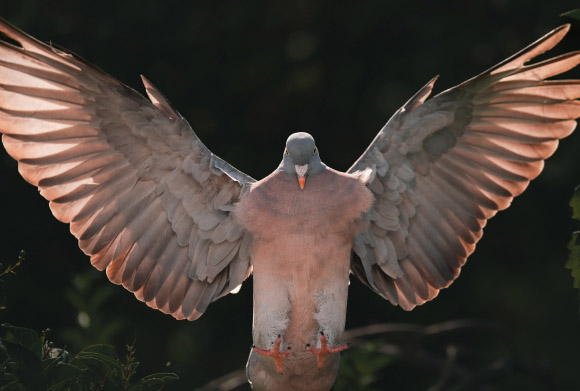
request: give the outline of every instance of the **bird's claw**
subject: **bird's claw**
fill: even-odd
[[[265,356],[269,356],[273,358],[276,366],[277,372],[281,374],[283,373],[283,361],[291,352],[291,347],[287,347],[287,350],[283,352],[280,351],[280,347],[282,342],[281,336],[277,336],[279,337],[275,340],[274,347],[271,349],[262,349],[255,346],[252,347],[252,350],[257,353]]]
[[[338,353],[344,351],[350,347],[346,344],[337,346],[333,346],[329,347],[327,341],[326,337],[323,332],[320,332],[320,337],[321,346],[319,349],[313,348],[308,344],[306,345],[306,349],[317,356],[318,369],[322,369],[326,358],[329,354]]]

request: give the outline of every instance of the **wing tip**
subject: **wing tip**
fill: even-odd
[[[570,22],[557,27],[508,58],[490,69],[484,73],[494,74],[515,69],[520,67],[532,59],[552,49],[561,41],[571,28]]]
[[[408,100],[403,107],[403,111],[411,111],[415,109],[424,103],[431,94],[434,86],[440,75],[436,75],[431,79],[416,93]]]
[[[0,32],[11,40],[17,43],[21,48],[34,52],[41,52],[45,45],[40,41],[23,31],[5,19],[0,16]],[[0,35],[0,43],[11,43],[2,38],[2,35]]]
[[[554,29],[551,33],[557,33],[561,31],[563,31],[564,35],[569,31],[571,27],[571,23],[566,23],[564,24],[563,24]],[[548,34],[550,34],[549,32]]]
[[[169,102],[165,96],[155,87],[153,83],[149,80],[142,74],[140,76],[143,83],[145,87],[146,93],[150,100],[152,104],[170,119],[174,120],[183,118],[181,116]]]

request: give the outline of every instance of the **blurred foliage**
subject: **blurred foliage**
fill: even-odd
[[[139,365],[135,355],[136,351],[134,344],[127,346],[127,353],[125,359],[120,359],[112,346],[103,344],[86,346],[73,356],[67,350],[55,347],[53,342],[47,339],[52,330],[44,329],[40,335],[32,329],[4,324],[0,325],[0,391],[161,391],[167,383],[178,379],[177,375],[170,373],[158,373],[140,377],[136,376]],[[103,300],[98,298],[107,296],[98,294],[85,305],[81,305],[83,296],[71,293],[71,302],[78,304],[83,310],[96,311]],[[22,250],[17,262],[0,271],[0,276],[13,274],[26,256]],[[77,286],[81,292],[86,293],[86,285],[79,282]],[[103,338],[102,333],[91,337],[95,340]],[[68,330],[73,336],[77,330]],[[106,329],[110,329],[111,325],[104,325]],[[84,327],[83,323],[79,321],[79,326]],[[90,278],[83,281],[90,282]],[[103,291],[104,287],[96,292]]]
[[[157,391],[163,389],[166,384],[179,378],[173,373],[157,373],[140,378],[134,377],[140,362],[136,361],[134,346],[127,346],[127,356],[121,360],[112,346],[106,345],[94,345],[86,347],[73,356],[64,349],[56,348],[47,338],[48,333],[45,329],[40,336],[34,330],[3,324],[0,329],[4,336],[0,340],[0,391]]]
[[[345,391],[358,390],[375,391],[380,389],[375,387],[377,378],[386,367],[393,363],[393,359],[378,352],[382,345],[380,342],[371,342],[341,355],[341,370],[340,375],[333,389],[336,391]]]
[[[74,51],[127,85],[144,92],[138,74],[145,74],[186,118],[211,151],[257,179],[270,173],[282,157],[284,139],[293,131],[308,131],[315,137],[323,160],[331,167],[344,171],[360,156],[387,118],[435,74],[441,74],[434,95],[471,77],[507,57],[565,21],[557,15],[578,6],[577,0],[515,0],[420,2],[369,0],[348,3],[299,0],[288,3],[226,0],[217,2],[140,0],[85,2],[70,0],[23,0],[2,3],[2,16],[31,35]],[[468,346],[485,354],[478,367],[467,352],[457,355],[453,366],[479,368],[482,376],[497,368],[505,374],[487,389],[570,390],[578,388],[577,364],[580,339],[576,294],[570,283],[569,270],[562,267],[568,254],[565,246],[576,222],[568,218],[570,193],[580,178],[580,131],[563,140],[540,177],[511,206],[489,222],[484,235],[455,283],[431,302],[408,313],[395,308],[353,279],[349,288],[348,329],[377,323],[398,322],[433,324],[456,318],[485,318],[504,324],[505,340],[480,334],[455,333],[435,349],[439,362],[448,360],[446,346]],[[15,162],[0,147],[0,205],[5,229],[0,244],[0,258],[8,259],[25,247],[28,260],[20,266],[17,278],[6,279],[6,310],[0,312],[0,319],[38,330],[50,326],[56,344],[80,352],[85,345],[99,343],[121,346],[135,338],[141,364],[137,373],[155,373],[168,366],[183,380],[166,385],[170,391],[190,390],[244,366],[252,341],[252,280],[247,281],[239,294],[218,300],[195,322],[177,321],[137,301],[134,295],[107,281],[105,274],[94,270],[65,225],[56,221],[36,189],[22,181]],[[371,380],[370,388],[415,391],[435,384],[443,373],[441,368],[417,375],[417,364],[390,356],[390,360]],[[554,376],[552,389],[527,372],[506,370],[514,360],[544,364]],[[580,49],[580,23],[570,17],[573,28],[554,53]],[[348,379],[353,361],[345,354],[342,369]],[[576,69],[563,77],[580,78]],[[349,354],[365,356],[353,347]]]
[[[568,17],[573,19],[580,20],[580,9],[575,9],[561,14],[562,17]]]
[[[568,248],[570,252],[569,258],[566,264],[567,268],[572,270],[571,274],[574,280],[574,287],[580,289],[580,231],[577,231],[572,234],[572,237],[569,243]],[[570,202],[570,206],[572,207],[573,211],[573,218],[580,221],[580,185],[576,190]]]
[[[98,273],[89,269],[73,277],[72,285],[65,289],[64,296],[68,303],[77,312],[76,325],[65,326],[59,332],[59,336],[72,347],[77,349],[90,344],[101,343],[109,343],[121,332],[129,326],[127,319],[121,318],[108,319],[106,315],[107,307],[115,299],[116,291],[112,284],[102,284]]]
[[[434,391],[474,391],[516,389],[556,389],[554,372],[538,358],[529,359],[521,356],[514,347],[513,340],[504,326],[487,321],[477,320],[452,320],[429,325],[422,325],[418,323],[394,323],[376,324],[345,331],[345,338],[351,342],[352,348],[346,351],[341,359],[341,370],[335,390],[386,390],[391,389],[404,390],[408,389]]]
[[[355,390],[360,391],[400,390],[447,391],[475,391],[535,389],[548,390],[558,390],[553,370],[539,359],[530,360],[522,357],[516,350],[507,329],[501,325],[479,320],[453,320],[430,325],[423,325],[415,323],[392,323],[376,324],[346,331],[343,338],[350,342],[351,348],[341,353],[341,367],[338,378],[332,390],[339,391]],[[240,369],[212,381],[193,391],[250,391],[244,370]]]

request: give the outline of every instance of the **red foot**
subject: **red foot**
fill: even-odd
[[[306,344],[306,349],[317,356],[318,369],[322,369],[326,358],[329,354],[342,352],[350,347],[346,344],[342,345],[333,347],[328,347],[327,340],[323,332],[320,332],[320,337],[321,345],[320,349],[311,348],[310,344]]]
[[[276,340],[272,349],[265,350],[254,346],[251,348],[257,353],[266,356],[271,356],[274,360],[278,373],[283,373],[283,361],[291,352],[291,347],[287,347],[286,351],[282,353],[280,351],[280,347],[282,340],[280,335]]]

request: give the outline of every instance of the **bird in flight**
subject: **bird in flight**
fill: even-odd
[[[37,40],[0,19],[0,31],[11,40],[0,40],[0,129],[5,150],[17,161],[20,174],[38,188],[57,219],[66,223],[93,265],[148,305],[180,319],[196,320],[213,301],[236,290],[252,274],[254,289],[253,343],[246,371],[254,390],[330,390],[337,376],[345,322],[349,274],[353,274],[381,296],[408,311],[430,300],[454,281],[479,239],[487,220],[507,207],[541,171],[545,160],[556,150],[559,140],[572,132],[580,115],[580,80],[546,80],[580,64],[580,51],[529,64],[530,60],[555,46],[570,28],[562,25],[498,65],[429,99],[436,77],[427,83],[391,117],[357,161],[344,174],[325,165],[310,133],[293,133],[287,140],[280,165],[266,178],[257,181],[213,154],[153,84],[142,77],[148,99],[81,59]]]

